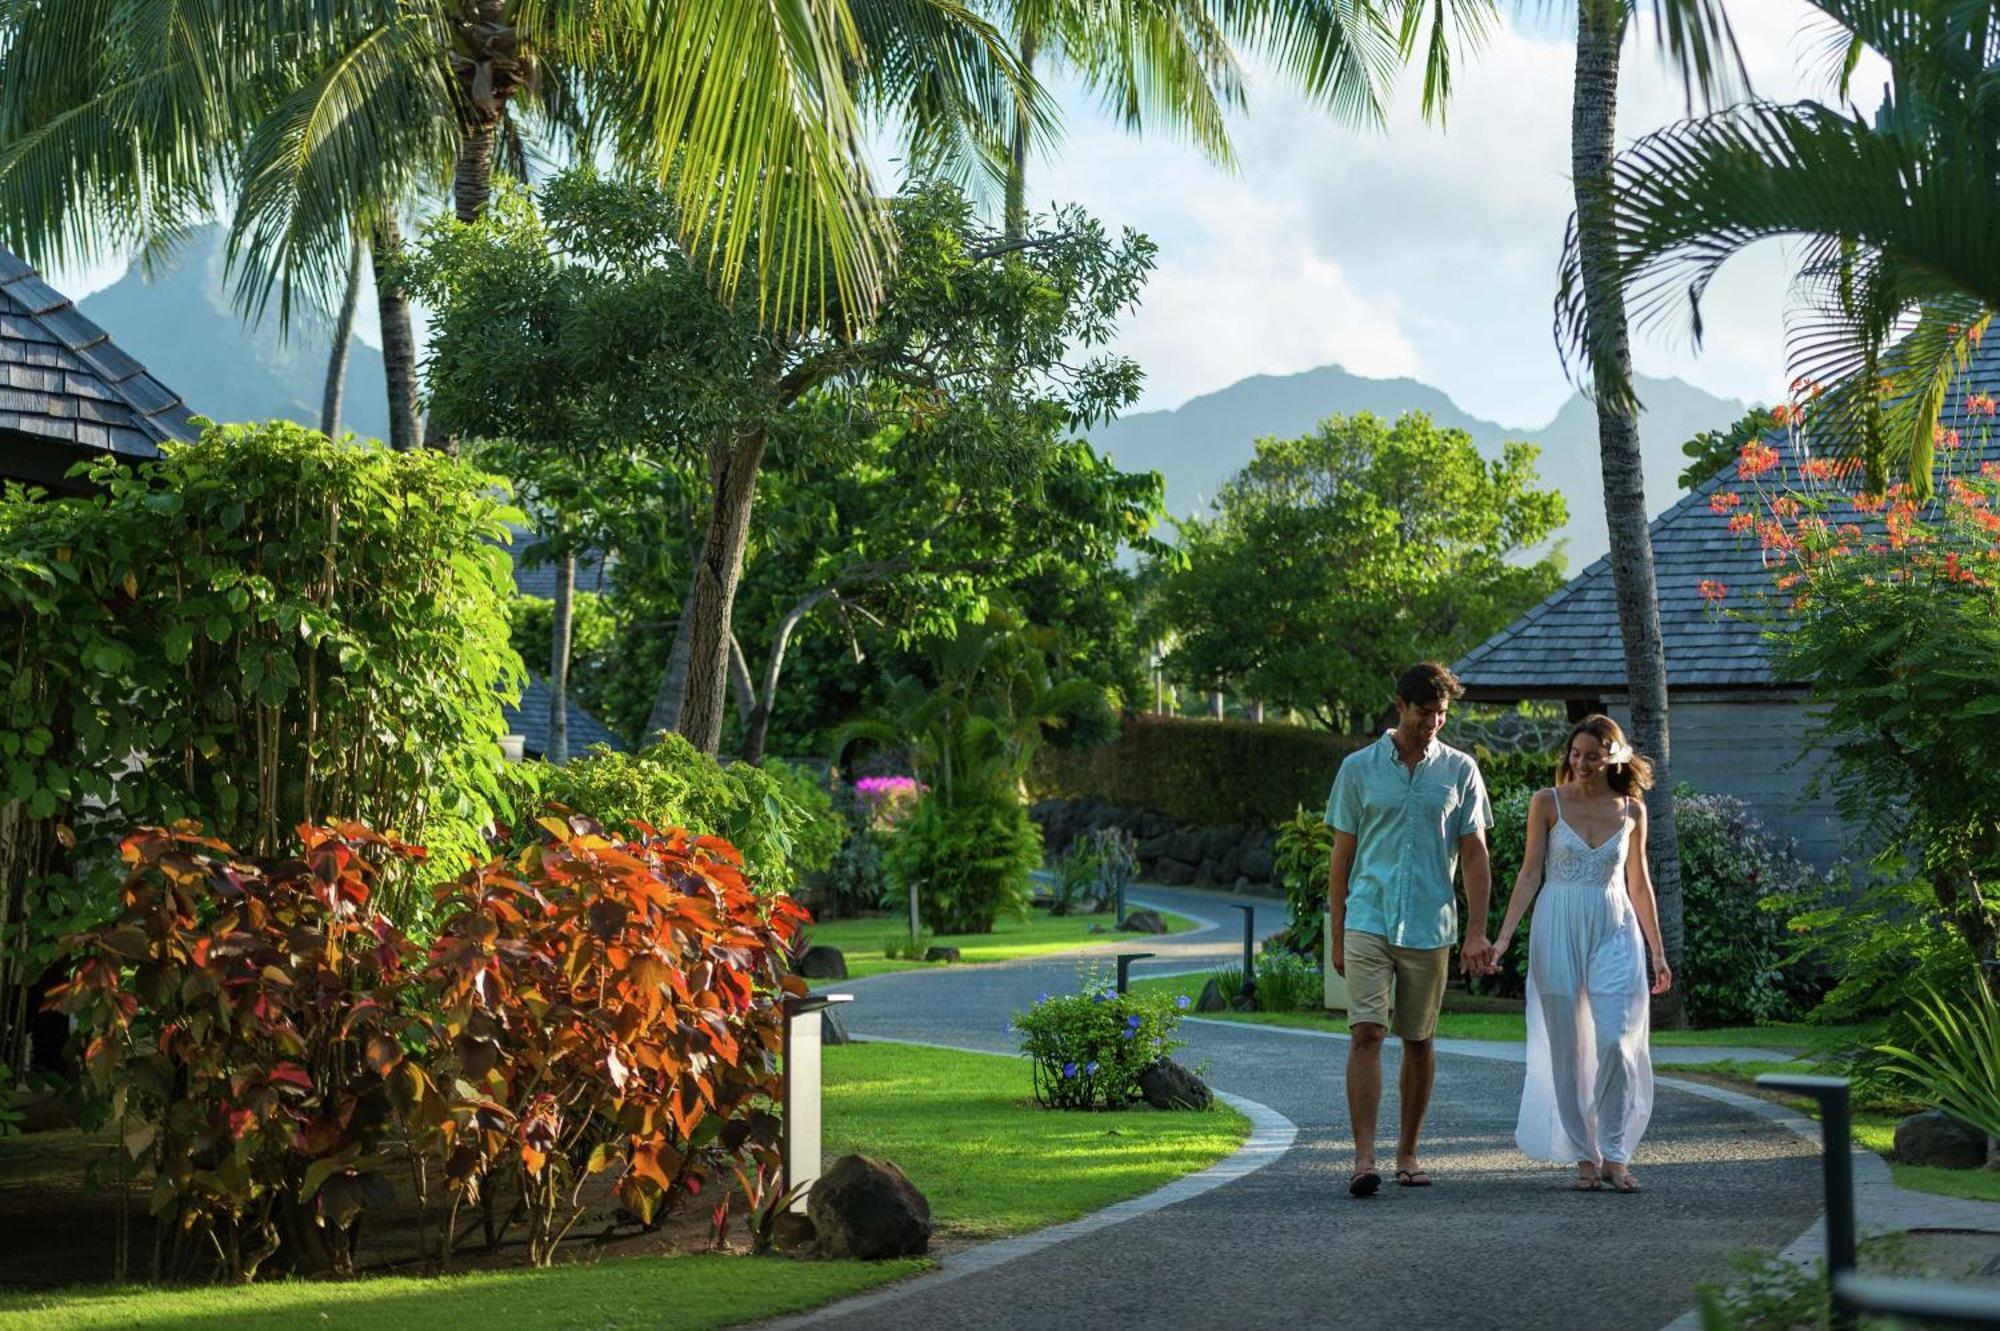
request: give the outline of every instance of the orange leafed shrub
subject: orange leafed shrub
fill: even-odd
[[[156,1170],[152,1209],[162,1222],[155,1277],[251,1279],[274,1254],[293,1269],[350,1269],[359,1214],[413,1187],[428,1250],[447,1261],[456,1247],[459,1210],[506,1182],[520,1199],[496,1223],[526,1223],[531,1261],[544,1264],[583,1210],[587,1180],[598,1175],[645,1221],[746,1164],[761,1176],[775,1165],[783,994],[804,991],[783,962],[805,912],[788,898],[754,895],[729,844],[673,830],[620,839],[568,812],[541,821],[545,839],[511,860],[493,860],[440,890],[443,926],[426,954],[371,907],[375,884],[388,864],[423,852],[353,824],[300,829],[301,857],[249,864],[191,825],[135,831],[122,845],[129,871],[118,918],[70,941],[78,968],[56,999],[87,1031],[86,1068],[132,1161]]]

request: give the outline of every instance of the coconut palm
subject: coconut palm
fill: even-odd
[[[1650,134],[1620,155],[1613,169],[1607,277],[1631,296],[1641,321],[1683,320],[1699,342],[1702,298],[1719,267],[1745,247],[1773,236],[1799,236],[1808,241],[1796,278],[1803,309],[1790,337],[1793,368],[1801,380],[1826,388],[1813,404],[1811,429],[1818,447],[1862,458],[1877,486],[1898,472],[1920,495],[1929,493],[1938,410],[2000,303],[2000,263],[1993,244],[1992,202],[2000,161],[2000,8],[1989,0],[1813,0],[1830,24],[1828,48],[1844,83],[1862,49],[1879,53],[1892,71],[1887,101],[1873,118],[1812,102],[1784,106],[1756,100]],[[1580,315],[1581,259],[1573,245],[1565,260],[1560,322],[1568,342],[1629,395],[1629,373],[1619,373]]]
[[[1568,243],[1574,267],[1565,269],[1564,298],[1572,302],[1576,327],[1586,332],[1594,349],[1592,394],[1598,416],[1601,474],[1634,744],[1653,759],[1658,780],[1648,797],[1650,861],[1663,941],[1670,965],[1680,969],[1685,938],[1677,831],[1674,814],[1666,662],[1648,521],[1636,400],[1628,389],[1632,375],[1626,312],[1612,259],[1611,211],[1619,205],[1612,171],[1620,52],[1640,0],[1576,0],[1577,38],[1572,110],[1572,175],[1576,206]],[[1721,0],[1651,0],[1657,29],[1680,61],[1691,91],[1711,96],[1734,85],[1738,62]],[[1685,998],[1673,990],[1655,1004],[1662,1025],[1685,1025]]]

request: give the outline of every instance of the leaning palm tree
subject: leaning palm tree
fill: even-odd
[[[1567,248],[1575,258],[1573,287],[1565,269],[1564,297],[1573,301],[1575,323],[1591,340],[1603,494],[1634,744],[1653,759],[1659,779],[1648,797],[1649,855],[1668,964],[1681,968],[1685,936],[1672,780],[1666,660],[1643,480],[1637,403],[1629,389],[1632,374],[1626,311],[1610,254],[1617,194],[1612,175],[1620,52],[1640,0],[1576,0],[1577,37],[1572,112],[1572,169],[1576,208]],[[1711,95],[1733,84],[1738,61],[1720,0],[1651,0],[1657,25],[1686,73],[1691,91]],[[1685,1025],[1685,998],[1678,988],[1658,1000],[1656,1015],[1664,1026]]]
[[[1636,142],[1614,163],[1602,277],[1629,294],[1642,321],[1683,320],[1699,342],[1702,299],[1717,270],[1739,251],[1765,238],[1792,236],[1807,240],[1796,283],[1802,302],[1790,339],[1793,371],[1825,391],[1813,404],[1811,427],[1816,446],[1862,459],[1876,487],[1899,474],[1920,496],[1929,493],[1938,411],[2000,304],[2000,262],[1993,243],[1993,192],[2000,175],[2000,6],[1989,0],[1813,0],[1829,24],[1828,47],[1843,86],[1860,50],[1879,53],[1892,73],[1887,99],[1873,118],[1814,102],[1783,106],[1757,100],[1670,127]],[[1582,318],[1583,259],[1574,244],[1566,256],[1560,318],[1568,344],[1627,396],[1630,382]]]

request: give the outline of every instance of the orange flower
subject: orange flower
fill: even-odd
[[[1712,512],[1719,516],[1726,515],[1743,502],[1740,494],[1733,492],[1724,492],[1718,491],[1710,496],[1709,503]]]
[[[1728,520],[1728,528],[1730,532],[1739,534],[1749,531],[1754,527],[1756,520],[1754,513],[1745,511],[1732,514]]]
[[[1724,599],[1727,593],[1727,586],[1717,579],[1700,579],[1697,589],[1704,601],[1712,605],[1719,603]]]
[[[1778,403],[1771,409],[1774,422],[1780,426],[1790,426],[1798,421],[1799,415],[1798,410],[1788,403]]]
[[[1778,453],[1757,439],[1745,444],[1739,456],[1737,471],[1739,479],[1751,479],[1775,469],[1779,463]]]
[[[1955,450],[1960,447],[1960,435],[1956,429],[1947,429],[1941,425],[1935,425],[1933,432],[1933,440],[1935,445],[1951,450]]]
[[[1776,517],[1787,520],[1796,518],[1800,511],[1800,505],[1797,499],[1787,494],[1773,499],[1770,505],[1770,510]]]

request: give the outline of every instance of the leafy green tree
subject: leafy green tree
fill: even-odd
[[[1391,424],[1369,414],[1332,418],[1300,440],[1259,440],[1254,460],[1225,485],[1209,516],[1181,526],[1186,566],[1161,580],[1157,618],[1175,636],[1166,667],[1179,678],[1203,688],[1228,688],[1307,714],[1322,725],[1357,733],[1382,711],[1395,673],[1412,659],[1453,656],[1474,646],[1562,583],[1564,562],[1559,550],[1533,555],[1567,518],[1561,494],[1537,488],[1532,444],[1509,443],[1501,460],[1482,459],[1464,432],[1437,428],[1423,413],[1411,412]]]
[[[993,488],[1032,482],[1060,434],[1103,417],[1136,396],[1137,366],[1100,351],[1151,265],[1152,245],[1130,232],[1116,241],[1081,213],[1067,212],[1027,243],[1001,244],[980,229],[963,194],[938,186],[901,196],[892,207],[902,258],[874,316],[858,328],[844,321],[784,330],[760,322],[752,308],[719,300],[701,268],[675,241],[674,200],[655,186],[573,171],[544,189],[540,216],[524,200],[500,207],[491,227],[435,229],[411,277],[439,314],[429,377],[440,413],[468,432],[569,439],[585,458],[618,445],[705,470],[704,516],[687,605],[689,664],[679,730],[709,753],[720,746],[733,614],[763,469],[793,456],[848,460],[875,429],[898,427],[897,471],[947,464],[962,484]]]
[[[1712,479],[1718,471],[1736,461],[1746,444],[1762,439],[1780,426],[1780,419],[1769,408],[1753,407],[1725,430],[1701,431],[1682,445],[1682,453],[1691,460],[1676,480],[1682,490],[1692,490]]]

